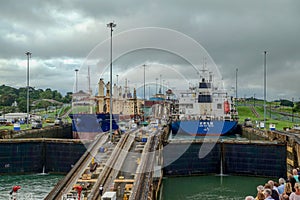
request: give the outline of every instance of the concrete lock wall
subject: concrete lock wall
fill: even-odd
[[[37,172],[42,172],[42,156],[41,158],[42,143],[1,143],[0,146],[0,173],[16,173]]]
[[[2,141],[0,144],[0,173],[41,173],[45,167],[45,172],[63,173],[67,173],[71,168],[77,161],[86,150],[85,146],[81,143],[63,142],[45,140],[44,142],[38,141],[18,140],[20,141]]]
[[[217,143],[205,158],[199,159],[199,151],[201,147],[202,143],[195,143],[190,145],[188,149],[177,159],[178,154],[174,153],[178,147],[176,146],[181,144],[168,144],[168,148],[164,148],[164,159],[165,163],[171,160],[175,160],[174,162],[164,168],[164,175],[169,176],[193,175],[204,174],[220,174],[222,170],[223,174],[248,175],[274,177],[286,177],[286,145],[270,144],[260,144],[250,143],[246,144],[222,143]]]
[[[233,174],[239,174],[252,175],[274,177],[286,177],[286,145],[270,144],[224,144],[224,150],[225,164],[224,168],[226,173]]]
[[[46,153],[46,159],[45,163],[46,162],[45,166],[47,171],[66,173],[68,172],[77,161],[84,153],[86,150],[85,146],[81,143],[66,143],[62,145],[61,143],[49,143],[47,144]]]
[[[184,148],[187,144],[168,144],[164,149],[163,155],[164,157],[164,164],[172,162],[172,163],[164,168],[164,175],[169,176],[167,175],[172,175],[179,176],[183,175],[200,174],[219,173],[220,169],[220,145],[215,145],[211,151],[210,151],[206,157],[199,159],[199,150],[202,145],[196,144],[191,144],[184,153]]]
[[[70,124],[67,124],[63,126],[53,126],[45,127],[41,129],[33,129],[16,131],[12,130],[0,130],[0,139],[10,139],[17,138],[15,139],[28,138],[59,138],[72,139],[72,128]]]

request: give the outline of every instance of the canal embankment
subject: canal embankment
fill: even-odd
[[[65,124],[61,126],[47,126],[40,129],[36,129],[18,130],[19,131],[11,130],[0,130],[0,139],[9,139],[28,138],[59,138],[72,139],[72,128],[71,124]]]

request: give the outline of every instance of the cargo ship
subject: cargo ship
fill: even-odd
[[[218,136],[230,133],[237,125],[237,112],[234,105],[232,97],[228,97],[228,94],[225,89],[219,87],[213,83],[213,73],[203,69],[201,75],[199,84],[191,87],[187,90],[175,91],[177,97],[177,101],[174,105],[172,116],[172,121],[171,126],[172,134],[187,134],[195,136],[208,135],[213,135]]]
[[[96,135],[110,130],[110,89],[110,83],[108,82],[105,84],[103,79],[101,77],[98,83],[98,91],[97,95],[92,95],[91,91],[87,92],[81,91],[75,92],[72,96],[72,112],[68,115],[72,120],[72,131],[74,139],[94,139]],[[120,86],[114,84],[113,88],[112,99],[113,104],[112,121],[112,129],[116,134],[119,130],[119,122],[126,122],[126,123],[140,115],[141,109],[144,101],[136,98],[136,91],[134,88],[133,96],[127,84],[127,79],[126,81],[124,89]]]
[[[98,135],[99,133],[108,132],[110,129],[110,115],[106,113],[98,114],[85,114],[87,113],[82,114],[78,113],[79,114],[70,114],[69,116],[72,120],[72,128],[73,138],[76,139],[86,139],[93,140],[97,134]],[[118,115],[113,115],[112,122],[112,129],[115,131],[119,129],[118,123],[119,117],[118,119]]]

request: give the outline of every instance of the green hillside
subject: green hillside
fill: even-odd
[[[256,120],[257,122],[262,121],[264,121],[264,111],[263,107],[254,107],[254,108],[259,115],[259,117],[256,116],[252,111],[250,106],[238,106],[237,109],[238,109],[239,119],[239,123],[242,124],[243,124],[245,119],[248,118],[252,119],[253,125],[256,125]],[[271,118],[270,117],[270,111],[268,110],[267,109],[266,118],[266,127],[269,127],[270,122],[271,123],[276,125],[276,129],[279,130],[283,130],[284,127],[293,127],[294,123],[291,122],[290,118],[284,116],[275,111],[271,111]]]

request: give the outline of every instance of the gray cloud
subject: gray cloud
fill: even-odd
[[[109,31],[105,25],[113,19],[117,24],[114,34],[134,28],[154,26],[168,28],[181,32],[191,37],[202,45],[208,52],[219,67],[227,89],[235,85],[235,68],[239,69],[238,77],[239,81],[239,96],[249,96],[255,93],[257,97],[262,97],[263,91],[263,51],[268,50],[267,64],[268,74],[268,97],[273,99],[285,97],[299,97],[300,49],[300,42],[298,38],[300,27],[298,22],[300,2],[296,0],[278,1],[280,0],[250,1],[229,0],[223,1],[217,0],[213,1],[209,0],[174,1],[170,0],[161,1],[155,0],[142,2],[133,0],[113,1],[92,0],[87,2],[77,0],[71,1],[60,0],[42,1],[33,0],[23,1],[12,0],[3,3],[0,9],[0,60],[0,84],[5,84],[13,86],[22,86],[25,81],[25,66],[18,63],[26,59],[25,52],[31,50],[33,59],[38,63],[36,70],[32,69],[31,81],[37,87],[45,88],[50,87],[64,92],[72,90],[74,83],[74,69],[79,68],[84,59],[96,45],[109,37]],[[116,65],[132,67],[146,62],[159,63],[165,65],[180,65],[184,68],[185,64],[180,58],[159,53],[140,51],[123,57],[116,61]],[[120,44],[114,44],[116,49]],[[72,59],[75,63],[69,64]],[[57,81],[49,81],[50,78]]]

